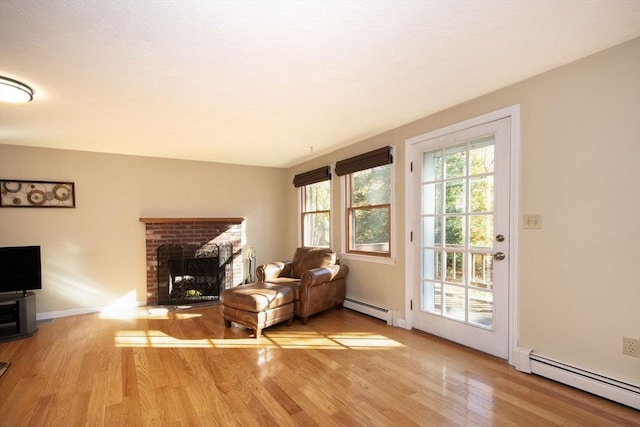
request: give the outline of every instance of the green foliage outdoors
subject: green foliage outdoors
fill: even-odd
[[[330,220],[329,209],[330,211],[331,182],[327,180],[305,186],[304,190],[305,212],[303,228],[304,230],[304,246],[328,246],[330,243]]]
[[[381,206],[391,204],[391,165],[385,165],[353,173],[352,178],[353,207],[358,208],[354,212],[355,244],[389,243],[390,210],[388,206]]]
[[[445,225],[444,241],[446,245],[464,245],[465,241],[463,216],[454,215],[464,213],[466,209],[466,177],[466,151],[454,148],[449,152],[445,152],[444,161],[444,169],[440,164],[442,157],[437,155],[436,166],[436,176],[440,176],[438,170],[445,169],[445,180],[437,185],[442,185],[440,191],[436,191],[436,204],[440,203],[439,194],[445,194],[443,221]],[[471,213],[493,213],[493,175],[489,176],[473,177],[469,180],[470,192],[469,208]],[[486,246],[491,244],[492,232],[492,215],[473,215],[470,221],[469,240],[473,246]],[[484,174],[493,172],[493,145],[488,146],[481,146],[469,151],[470,175]],[[436,221],[434,232],[439,237],[442,231],[441,227],[442,221]],[[490,197],[485,197],[486,193]]]
[[[467,237],[470,246],[491,246],[493,230],[493,169],[494,165],[493,144],[481,143],[474,146],[467,152],[464,146],[446,148],[443,159],[441,152],[433,153],[433,170],[426,174],[440,180],[436,185],[435,197],[436,211],[442,213],[441,219],[437,218],[434,224],[435,242],[444,242],[447,247],[465,246]],[[463,257],[457,255],[452,251],[446,251],[446,269],[448,277],[461,276],[463,268]],[[470,213],[479,213],[470,216],[469,225],[469,236],[465,235],[466,227],[463,214],[467,209],[467,192],[469,192],[468,208]],[[467,171],[467,153],[469,157],[469,171]],[[443,201],[440,194],[444,194],[444,206],[440,207]],[[444,236],[442,236],[442,226],[444,222]]]
[[[448,246],[464,246],[467,238],[472,246],[490,246],[492,241],[493,207],[493,146],[490,139],[471,144],[468,152],[465,146],[452,147],[433,153],[434,166],[428,175],[436,178],[435,204],[439,207],[436,211],[440,213],[434,223],[435,242],[443,242]],[[352,223],[356,245],[389,243],[391,189],[391,164],[351,173],[352,203]],[[330,180],[307,186],[305,201],[305,212],[328,211],[330,207]],[[304,236],[313,242],[328,242],[329,230],[329,213],[317,213],[305,220],[309,234]],[[469,209],[471,213],[479,213],[470,217],[469,237],[465,235],[465,223],[463,214],[467,208],[467,192],[469,192]],[[456,264],[463,261],[459,256]],[[467,154],[470,158],[467,166]],[[444,235],[441,231],[444,223]]]

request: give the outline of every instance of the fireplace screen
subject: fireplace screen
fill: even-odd
[[[158,273],[158,304],[190,304],[204,302],[218,301],[222,291],[233,283],[233,247],[232,243],[214,244],[209,243],[204,245],[193,245],[181,246],[173,244],[161,245],[157,251]]]

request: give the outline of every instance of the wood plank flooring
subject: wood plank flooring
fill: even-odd
[[[518,372],[503,361],[425,334],[391,327],[378,320],[347,310],[331,310],[311,318],[307,326],[296,320],[291,327],[279,325],[266,329],[260,341],[251,338],[247,329],[239,328],[224,329],[220,305],[168,312],[139,308],[137,312],[72,316],[41,324],[35,337],[0,344],[0,360],[13,363],[0,380],[0,426],[400,426],[589,426],[640,425],[638,411],[539,377]]]

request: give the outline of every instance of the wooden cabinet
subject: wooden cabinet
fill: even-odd
[[[0,295],[0,342],[23,338],[33,335],[37,332],[36,311],[36,295],[30,291],[25,294],[4,294]]]

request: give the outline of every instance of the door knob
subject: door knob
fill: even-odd
[[[502,252],[498,252],[493,255],[493,257],[494,259],[500,261],[500,260],[504,260],[506,257],[506,255]]]

